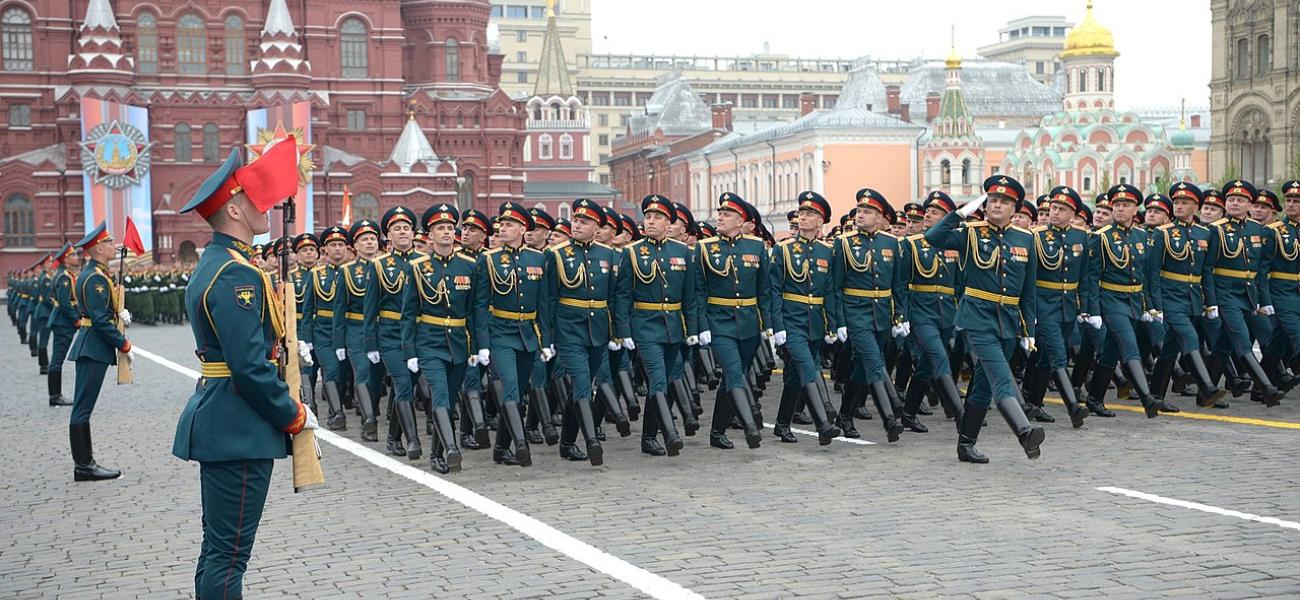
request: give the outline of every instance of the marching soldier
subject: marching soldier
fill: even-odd
[[[597,231],[604,222],[605,216],[601,208],[589,199],[580,198],[572,204],[572,241],[555,246],[545,253],[547,291],[556,302],[550,325],[561,370],[571,378],[570,397],[556,400],[564,403],[562,430],[559,439],[561,458],[573,461],[588,460],[593,467],[603,465],[603,449],[597,436],[593,404],[593,381],[608,356],[606,347],[614,338],[612,330],[621,317],[611,309],[619,297],[616,250],[595,241]],[[575,445],[579,429],[583,433],[586,449],[585,453]],[[629,334],[621,343],[635,347]],[[650,421],[648,416],[645,424],[649,430]]]
[[[410,461],[418,460],[422,453],[414,411],[415,376],[407,370],[408,353],[403,351],[401,317],[403,289],[408,282],[409,262],[422,256],[413,249],[415,216],[409,208],[397,206],[387,210],[381,221],[381,230],[392,246],[390,252],[379,255],[371,264],[373,272],[365,294],[364,313],[366,358],[373,364],[381,364],[386,370],[392,386],[390,400],[388,440],[389,453],[396,455],[405,455]],[[400,453],[402,436],[407,440],[404,451]]]
[[[311,311],[315,305],[308,302],[312,281],[311,272],[319,259],[319,239],[314,233],[306,232],[293,237],[292,250],[297,258],[297,264],[289,271],[289,279],[292,284],[295,297],[296,311],[297,339],[305,343],[309,352],[313,350],[311,331],[315,316]],[[318,411],[315,395],[315,375],[320,369],[315,359],[300,361],[301,399],[314,412]]]
[[[521,396],[520,384],[529,382],[534,356],[539,350],[545,363],[556,353],[550,343],[550,300],[544,282],[545,258],[542,253],[524,246],[523,233],[534,225],[527,210],[515,202],[504,202],[499,209],[499,228],[496,239],[501,245],[481,254],[477,260],[473,286],[484,292],[475,296],[475,324],[478,329],[473,338],[478,349],[477,358],[480,365],[491,365],[501,390],[497,399],[499,420],[493,460],[499,464],[531,466],[532,462],[519,405]]]
[[[746,201],[728,191],[719,197],[717,236],[702,239],[698,245],[699,275],[697,285],[706,299],[698,340],[703,347],[713,344],[713,351],[721,366],[723,377],[719,386],[712,418],[710,444],[715,448],[730,449],[734,447],[724,434],[734,414],[739,419],[750,449],[761,446],[761,433],[755,421],[746,387],[745,370],[752,364],[760,342],[761,323],[771,323],[771,302],[768,251],[759,237],[742,234],[742,227],[749,210]]]
[[[902,270],[896,267],[900,255],[898,239],[884,230],[894,218],[895,211],[885,198],[873,189],[863,188],[857,192],[856,230],[837,239],[834,246],[832,308],[835,322],[839,325],[836,336],[851,343],[855,364],[841,404],[838,424],[847,438],[860,437],[853,423],[857,404],[870,395],[878,409],[889,442],[897,442],[905,427],[895,416],[894,408],[896,392],[887,377],[883,350],[893,336],[910,334],[910,326],[899,308],[907,306],[907,291],[901,280]]]
[[[822,379],[821,349],[827,338],[833,339],[837,321],[825,309],[825,299],[830,291],[832,250],[830,244],[819,239],[822,227],[831,219],[830,204],[818,192],[806,191],[799,195],[799,208],[796,214],[795,235],[780,243],[771,254],[771,268],[772,318],[775,344],[784,347],[786,358],[783,379],[783,392],[778,409],[774,434],[785,443],[798,442],[789,428],[802,393],[817,430],[820,445],[827,445],[842,432],[832,424],[826,409],[830,402],[818,380]]]
[[[75,465],[74,481],[91,481],[117,478],[122,473],[118,470],[101,467],[94,461],[91,434],[90,420],[109,366],[117,364],[118,351],[131,357],[132,345],[118,329],[119,320],[128,326],[131,321],[130,312],[115,305],[114,285],[107,266],[115,254],[115,245],[105,223],[101,223],[75,245],[90,258],[77,278],[76,296],[80,313],[79,329],[72,343],[68,358],[76,362],[76,374],[74,398],[70,419],[71,447]]]
[[[349,237],[357,258],[342,265],[334,297],[333,338],[336,356],[340,362],[348,359],[353,372],[354,394],[362,415],[361,436],[362,441],[377,441],[377,422],[379,390],[383,377],[382,369],[367,357],[365,337],[365,300],[369,287],[376,284],[371,281],[374,270],[371,265],[379,250],[379,224],[364,218],[351,226]]]
[[[215,231],[196,266],[185,298],[203,376],[180,416],[172,451],[178,458],[200,462],[203,539],[195,574],[196,598],[242,598],[242,582],[267,497],[274,459],[287,456],[292,435],[317,426],[315,416],[305,404],[293,400],[271,357],[283,330],[282,313],[268,275],[252,263],[251,239],[269,230],[265,212],[284,198],[273,188],[297,187],[296,155],[292,141],[282,147],[292,154],[287,161],[273,149],[248,166],[241,167],[239,153],[234,151],[223,165],[205,181],[181,213],[196,211]],[[305,361],[311,358],[303,343],[297,350]]]
[[[307,321],[301,340],[306,341],[322,376],[322,392],[329,410],[327,426],[332,432],[346,430],[346,414],[343,408],[340,391],[340,368],[341,360],[335,351],[337,345],[334,338],[334,301],[338,293],[342,264],[346,260],[349,237],[348,230],[340,226],[333,226],[324,230],[319,237],[320,252],[325,258],[324,264],[317,264],[308,271],[303,312]]]
[[[985,199],[970,203],[947,215],[925,233],[925,239],[937,248],[960,251],[964,274],[964,289],[955,324],[960,329],[975,360],[974,371],[960,426],[957,454],[960,461],[982,464],[990,460],[975,447],[988,407],[994,403],[1018,439],[1029,459],[1039,458],[1045,435],[1042,427],[1031,425],[1016,397],[1015,382],[1009,364],[1017,338],[1027,351],[1033,349],[1037,304],[1033,293],[1037,279],[1033,232],[1010,225],[1011,218],[1024,198],[1024,190],[1019,182],[1009,176],[995,175],[984,181]],[[982,206],[987,210],[987,221],[961,222]]]
[[[436,433],[430,453],[431,467],[440,474],[461,470],[462,459],[450,414],[452,392],[462,388],[467,367],[477,365],[477,356],[471,338],[474,327],[471,321],[477,291],[473,284],[475,260],[454,250],[455,232],[459,216],[457,209],[445,203],[432,206],[422,217],[422,225],[428,235],[430,254],[414,257],[410,263],[410,281],[404,286],[401,313],[402,348],[407,355],[407,368],[413,378],[420,372],[429,383],[431,402],[429,409]]]
[[[487,364],[479,364],[475,360],[473,364],[469,365],[460,394],[463,400],[463,409],[460,413],[461,419],[461,447],[470,450],[485,448],[489,445],[489,427],[482,395],[482,378],[487,368]],[[474,209],[466,209],[460,216],[460,253],[476,262],[479,256],[485,249],[485,243],[492,228],[486,215]],[[471,330],[471,334],[477,333],[478,328]]]
[[[1289,180],[1282,185],[1284,218],[1269,224],[1269,254],[1267,258],[1270,269],[1268,276],[1270,295],[1276,310],[1273,320],[1273,335],[1264,354],[1267,359],[1263,366],[1272,380],[1274,372],[1280,377],[1286,365],[1300,353],[1300,180]]]
[[[1082,311],[1080,284],[1087,272],[1089,232],[1071,224],[1073,219],[1083,206],[1081,197],[1069,186],[1056,186],[1048,195],[1048,225],[1034,228],[1034,258],[1037,262],[1034,294],[1037,320],[1036,335],[1037,352],[1028,360],[1024,385],[1024,397],[1031,410],[1041,411],[1049,380],[1054,381],[1065,405],[1073,428],[1080,428],[1089,411],[1078,403],[1067,370],[1067,345],[1077,323],[1085,323],[1093,329],[1100,329],[1103,318]]]
[[[80,315],[75,292],[78,270],[81,266],[81,257],[72,244],[66,243],[56,258],[60,268],[53,282],[54,307],[48,322],[52,340],[52,348],[48,368],[47,383],[50,406],[68,406],[72,404],[62,395],[62,372],[69,347],[80,323]]]
[[[528,399],[526,425],[526,434],[529,438],[528,443],[554,445],[559,442],[559,435],[554,426],[551,401],[547,393],[547,384],[550,377],[548,366],[541,361],[539,355],[534,363],[528,388]],[[546,255],[549,246],[551,234],[556,225],[555,219],[541,208],[534,207],[529,211],[535,227],[525,233],[525,242],[527,246]],[[549,363],[550,368],[555,368],[555,363]],[[540,424],[541,433],[537,432]]]

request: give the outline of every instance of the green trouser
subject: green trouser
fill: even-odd
[[[201,496],[203,537],[195,574],[195,597],[208,599],[243,598],[242,581],[252,549],[268,493],[273,464],[271,459],[200,462]]]

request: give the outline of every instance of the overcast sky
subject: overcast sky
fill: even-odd
[[[774,53],[805,57],[853,57],[868,55],[882,59],[943,58],[948,54],[951,27],[956,26],[956,47],[964,57],[976,57],[976,48],[998,41],[998,32],[1009,20],[1032,15],[1060,15],[1077,24],[1085,15],[1085,0],[656,0],[648,3],[625,0],[593,0],[593,43],[595,53],[626,53],[746,55],[761,52],[765,41]],[[1094,0],[1094,17],[1113,32],[1120,56],[1116,61],[1116,99],[1119,109],[1176,104],[1185,97],[1189,106],[1208,106],[1211,51],[1209,0]],[[1183,46],[1175,49],[1172,40],[1178,40]]]

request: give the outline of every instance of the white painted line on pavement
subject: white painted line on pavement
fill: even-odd
[[[704,600],[703,596],[652,572],[636,566],[567,534],[537,519],[510,508],[461,486],[399,461],[344,437],[322,429],[317,429],[317,438],[377,466],[428,488],[506,525],[548,547],[613,578],[623,582],[654,598],[664,600]],[[139,356],[155,362],[171,370],[196,380],[200,377],[200,373],[137,347],[134,351]]]
[[[867,440],[850,438],[841,436],[833,438],[833,441],[842,442],[846,442],[851,444],[864,445],[876,445],[876,443]],[[819,437],[818,432],[791,427],[790,431],[797,434],[814,437]],[[764,426],[769,429],[774,429],[776,424],[764,422]]]
[[[1274,525],[1285,528],[1300,531],[1300,523],[1222,508],[1210,505],[1164,497],[1143,492],[1115,487],[1097,487],[1096,490],[1143,500],[1155,503],[1184,508],[1214,514],[1233,517],[1245,520]]]

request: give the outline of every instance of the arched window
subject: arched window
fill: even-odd
[[[573,159],[574,155],[573,150],[573,137],[566,133],[561,136],[560,141],[560,159]]]
[[[342,73],[344,77],[355,78],[363,78],[368,76],[368,35],[366,26],[361,19],[353,17],[345,20],[340,27],[340,40],[342,67]]]
[[[1105,74],[1104,69],[1100,69],[1096,71],[1096,83],[1097,91],[1102,92],[1106,91],[1105,82],[1104,78]]]
[[[235,14],[225,18],[225,47],[226,75],[242,75],[246,73],[244,26],[241,18]]]
[[[1270,36],[1266,35],[1260,35],[1257,39],[1256,70],[1258,75],[1265,75],[1272,69],[1271,60],[1271,55]]]
[[[13,7],[6,10],[0,20],[0,31],[2,31],[3,60],[4,70],[9,71],[32,71],[34,67],[34,58],[31,14],[21,8]]]
[[[970,159],[963,159],[961,167],[961,178],[963,186],[967,186],[972,185],[973,181],[972,164]]]
[[[558,219],[570,219],[571,215],[571,205],[566,203],[560,203],[557,209]]]
[[[354,222],[366,219],[377,221],[379,218],[379,204],[377,199],[373,194],[365,193],[360,193],[352,201],[353,216]]]
[[[1236,46],[1236,67],[1237,77],[1242,78],[1250,77],[1249,41],[1245,38],[1237,39]]]
[[[458,41],[453,38],[448,38],[445,43],[446,82],[459,82],[461,74],[459,46]]]
[[[202,133],[203,157],[203,162],[218,162],[220,159],[220,148],[219,131],[218,126],[214,123],[208,123],[203,126]]]
[[[158,34],[156,17],[151,13],[146,12],[140,15],[137,22],[136,43],[136,71],[143,74],[156,74],[158,69]]]
[[[539,138],[538,144],[539,150],[538,152],[540,160],[551,160],[553,157],[553,144],[552,137],[548,134],[542,134]]]
[[[949,160],[946,159],[941,161],[940,166],[940,185],[946,190],[951,184],[951,164]]]
[[[457,201],[458,209],[462,211],[474,207],[475,189],[475,178],[473,173],[466,173],[463,177],[463,181],[458,182]]]
[[[175,126],[174,133],[174,161],[179,163],[182,162],[190,162],[192,158],[192,138],[190,126],[182,123]]]
[[[3,209],[5,247],[35,247],[34,222],[34,208],[30,199],[22,194],[16,194],[11,196],[5,201]]]
[[[206,73],[206,33],[203,20],[193,13],[182,16],[177,22],[176,43],[178,72],[182,74],[201,75]]]
[[[1078,91],[1080,93],[1086,93],[1088,90],[1088,72],[1085,70],[1079,70],[1078,73],[1079,88]]]

